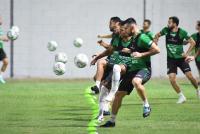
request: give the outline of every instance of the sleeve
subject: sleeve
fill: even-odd
[[[187,40],[191,37],[188,32],[182,29],[181,28],[181,32],[182,38]]]
[[[168,31],[168,29],[169,28],[165,27],[160,31],[161,36],[166,35]]]
[[[139,42],[139,46],[146,49],[150,49],[152,45],[152,41],[153,42],[147,35],[142,34],[140,37]]]
[[[151,32],[149,33],[149,37],[152,41],[153,40],[155,36],[153,32]]]
[[[192,39],[195,41],[197,41],[196,33],[195,33],[191,35]]]

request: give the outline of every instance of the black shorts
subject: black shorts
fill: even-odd
[[[177,73],[177,68],[179,67],[182,71],[184,73],[191,71],[191,69],[188,63],[184,61],[186,60],[184,58],[178,59],[173,59],[168,57],[167,60],[167,74],[174,73],[178,74]]]
[[[200,61],[197,61],[197,59],[195,59],[195,62],[198,70],[200,70]]]
[[[7,57],[5,52],[2,47],[1,49],[0,47],[0,61],[1,61]]]
[[[123,77],[121,82],[119,86],[119,90],[117,91],[126,91],[128,95],[131,93],[134,87],[132,83],[133,78],[141,78],[142,80],[142,84],[145,84],[151,77],[151,71],[147,69],[143,69],[141,70],[129,72],[126,73]]]

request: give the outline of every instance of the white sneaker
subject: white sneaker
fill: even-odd
[[[178,100],[177,103],[177,104],[181,104],[185,102],[186,101],[186,97],[182,95],[181,95]]]
[[[5,84],[6,83],[2,76],[0,74],[0,83]]]
[[[196,92],[198,100],[199,98],[200,100],[200,92],[199,88]]]

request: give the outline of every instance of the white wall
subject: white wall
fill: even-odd
[[[69,61],[67,64],[67,73],[62,77],[69,78],[75,78],[92,77],[95,71],[95,67],[88,67],[84,69],[79,69],[74,66],[73,61],[73,57],[80,52],[86,53],[89,57],[96,52],[104,50],[96,44],[97,38],[95,37],[99,34],[109,33],[108,24],[109,18],[113,16],[119,16],[123,19],[130,17],[133,17],[137,20],[138,24],[142,24],[143,16],[143,0],[65,0],[15,0],[14,17],[14,23],[20,27],[21,31],[20,38],[15,42],[14,72],[16,77],[56,77],[52,71],[52,66],[54,62],[54,57],[55,53],[60,51],[68,53]],[[200,19],[197,11],[200,9],[200,0],[147,0],[147,18],[151,19],[153,24],[151,29],[155,32],[161,31],[159,30],[167,24],[168,16],[176,15],[181,19],[180,26],[182,26],[191,33],[195,31],[194,26],[197,19]],[[165,49],[164,38],[162,38],[159,43],[162,53],[152,58],[153,70],[153,76],[166,76],[166,53]],[[0,13],[4,17],[5,25],[9,23],[9,1],[5,0],[0,0]],[[46,47],[49,40],[56,40],[59,44],[59,49],[55,52],[49,52]],[[84,46],[81,48],[75,48],[72,43],[74,38],[81,37],[84,41]],[[9,45],[5,49],[9,56]],[[192,68],[197,75],[197,72],[193,63]],[[6,30],[8,29],[8,25],[2,27]],[[9,70],[7,74],[8,77]]]

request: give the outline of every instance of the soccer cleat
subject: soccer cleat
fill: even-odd
[[[2,76],[0,74],[0,83],[5,84],[6,83]]]
[[[104,116],[108,116],[111,115],[110,111],[104,111],[103,114]]]
[[[150,116],[151,110],[151,108],[149,107],[145,107],[144,105],[143,110],[143,117],[145,118],[149,116]]]
[[[177,103],[177,104],[181,104],[185,102],[186,102],[186,97],[182,95],[181,95],[178,100]]]
[[[199,88],[196,92],[197,94],[197,98],[200,99],[200,92]]]
[[[107,121],[105,124],[100,126],[101,127],[107,127],[105,128],[111,127],[115,127],[115,122]]]
[[[97,86],[93,86],[92,88],[91,86],[91,91],[95,94],[99,94],[99,88]]]

